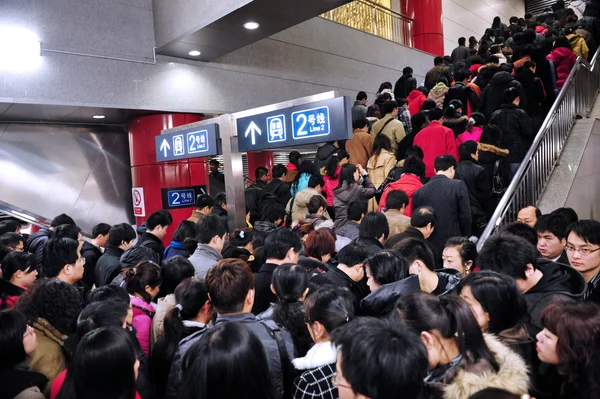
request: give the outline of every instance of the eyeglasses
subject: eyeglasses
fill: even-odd
[[[352,387],[348,385],[342,384],[339,383],[338,379],[338,375],[336,372],[331,378],[331,382],[334,388],[342,387],[350,389],[352,389]]]
[[[569,244],[568,243],[565,247],[566,251],[571,252],[579,252],[581,255],[586,256],[599,250],[600,250],[600,247],[592,250],[593,249],[585,248],[578,248]]]

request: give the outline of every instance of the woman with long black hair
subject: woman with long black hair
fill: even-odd
[[[370,179],[366,170],[360,165],[347,164],[342,167],[339,174],[339,181],[338,185],[333,191],[333,202],[335,217],[335,223],[334,227],[337,228],[343,225],[348,221],[347,210],[350,203],[359,201],[366,202],[375,195],[376,188]]]

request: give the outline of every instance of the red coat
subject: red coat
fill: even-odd
[[[456,142],[453,131],[450,129],[441,125],[439,121],[432,121],[429,125],[418,133],[414,140],[414,145],[418,146],[424,151],[424,162],[426,166],[426,177],[430,178],[435,175],[434,166],[434,161],[438,156],[447,154],[452,155],[458,160],[459,158]]]
[[[412,199],[413,193],[420,189],[423,185],[418,176],[411,173],[403,174],[399,180],[391,183],[385,189],[379,202],[379,206],[378,211],[381,212],[383,207],[385,206],[388,194],[392,191],[400,190],[405,192],[409,198],[409,202],[404,214],[410,217],[412,214]]]
[[[415,114],[420,112],[423,104],[427,99],[425,95],[421,91],[417,90],[412,90],[406,100],[409,102],[409,111],[411,116],[414,116]]]
[[[552,50],[552,52],[547,57],[548,60],[553,62],[556,71],[557,77],[557,88],[559,92],[565,83],[569,75],[571,70],[575,64],[577,57],[574,52],[570,49],[564,47],[560,47]]]

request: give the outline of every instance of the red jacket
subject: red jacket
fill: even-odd
[[[418,146],[423,150],[424,156],[424,162],[426,166],[426,177],[430,178],[435,175],[434,166],[434,162],[436,157],[447,154],[452,155],[458,160],[459,156],[453,131],[450,129],[441,125],[439,121],[432,121],[429,125],[418,133],[414,140],[414,145]]]
[[[560,91],[565,83],[569,75],[571,70],[575,64],[577,57],[574,52],[570,49],[564,47],[560,47],[552,50],[551,54],[547,55],[547,59],[553,62],[557,77],[557,90]]]
[[[421,91],[417,90],[412,90],[409,94],[407,98],[409,105],[409,111],[411,116],[415,115],[415,114],[420,112],[423,104],[427,99],[425,95]]]
[[[69,370],[64,370],[56,377],[51,386],[50,399],[55,399],[60,391],[63,385],[66,378],[67,372]],[[135,399],[141,399],[141,398],[138,392],[136,390],[135,395]]]
[[[409,202],[404,214],[410,217],[412,214],[412,199],[413,193],[420,189],[423,185],[418,176],[411,173],[404,173],[399,180],[391,183],[385,189],[379,202],[379,206],[378,211],[381,212],[383,207],[385,207],[388,194],[392,191],[402,190],[406,193],[409,199]]]

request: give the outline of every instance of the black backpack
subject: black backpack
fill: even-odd
[[[263,193],[259,201],[257,208],[258,213],[262,216],[264,214],[264,210],[265,210],[269,207],[276,204],[281,205],[281,202],[278,196],[272,192],[263,192]],[[282,205],[286,205],[288,204],[284,204]]]

